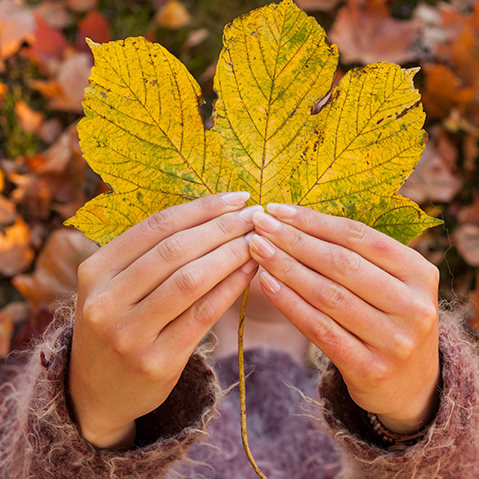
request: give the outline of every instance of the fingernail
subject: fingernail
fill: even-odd
[[[258,266],[258,263],[252,259],[251,259],[247,262],[246,262],[242,269],[244,273],[249,274],[256,270]]]
[[[262,206],[258,205],[254,205],[246,208],[242,210],[239,214],[240,217],[245,221],[251,224],[253,215],[256,212],[264,212],[264,210]]]
[[[279,291],[281,287],[279,282],[267,272],[263,271],[259,276],[260,282],[266,289],[272,293],[276,293]]]
[[[232,206],[240,206],[244,204],[250,197],[250,193],[246,192],[233,192],[231,193],[227,193],[222,196],[222,199],[227,205]]]
[[[274,249],[272,245],[264,238],[256,234],[251,238],[249,243],[254,252],[263,258],[267,259],[274,255]]]
[[[267,211],[273,215],[279,218],[283,219],[287,219],[291,218],[296,214],[297,210],[293,206],[277,203],[271,203],[267,205]]]
[[[253,230],[252,232],[251,232],[244,236],[245,239],[247,243],[249,243],[251,238],[255,233]]]
[[[254,216],[254,223],[261,229],[268,233],[274,233],[280,226],[280,222],[274,218],[270,215],[265,214],[261,212],[257,212]]]

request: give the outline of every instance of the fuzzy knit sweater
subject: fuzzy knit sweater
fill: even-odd
[[[226,358],[214,364],[215,372],[200,350],[192,356],[179,382],[165,403],[148,415],[137,420],[137,436],[134,447],[127,451],[96,450],[81,437],[67,410],[64,387],[72,335],[72,321],[56,322],[22,366],[12,365],[3,367],[3,384],[0,390],[0,479],[65,479],[116,478],[161,479],[165,478],[252,479],[257,477],[247,462],[241,443],[240,434],[236,358]],[[364,413],[352,401],[338,371],[330,365],[319,373],[299,364],[282,351],[252,350],[246,352],[248,422],[250,445],[257,462],[269,479],[479,479],[479,361],[475,341],[458,326],[443,318],[440,330],[440,348],[443,382],[439,410],[427,433],[417,444],[399,452],[390,452],[379,445],[364,421]]]

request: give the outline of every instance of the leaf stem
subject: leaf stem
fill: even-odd
[[[246,405],[245,371],[244,370],[244,355],[243,346],[244,326],[246,307],[250,286],[249,284],[243,293],[240,313],[238,333],[238,354],[239,376],[240,405],[241,417],[241,435],[244,449],[249,461],[257,475],[262,479],[267,479],[256,463],[250,449],[247,436]]]

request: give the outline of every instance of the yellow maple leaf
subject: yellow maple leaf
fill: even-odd
[[[82,208],[66,223],[75,226],[100,244],[104,244],[156,211],[198,197],[223,191],[246,190],[251,193],[251,203],[285,202],[307,206],[331,214],[345,216],[361,221],[406,243],[426,228],[441,223],[423,213],[412,201],[395,194],[420,158],[427,137],[422,128],[424,117],[419,95],[412,82],[416,69],[402,69],[395,64],[379,63],[348,71],[318,114],[313,114],[313,109],[330,91],[338,60],[337,48],[329,42],[322,28],[289,0],[250,12],[227,25],[224,32],[224,46],[219,59],[215,82],[218,99],[216,103],[212,129],[205,131],[199,110],[202,100],[200,88],[183,64],[162,47],[139,37],[99,45],[89,41],[96,60],[83,103],[85,115],[78,127],[83,153],[94,170],[111,186],[112,192],[98,196]]]

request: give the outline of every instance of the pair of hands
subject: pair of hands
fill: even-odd
[[[354,221],[321,214],[306,208],[276,204],[268,206],[269,216],[259,206],[243,209],[249,195],[242,193],[226,193],[206,197],[156,213],[103,247],[80,266],[77,308],[68,381],[70,408],[85,439],[98,448],[129,447],[135,436],[135,419],[157,408],[170,394],[196,345],[240,295],[257,272],[258,264],[265,268],[260,277],[263,292],[284,315],[331,359],[341,372],[353,400],[362,408],[379,414],[384,425],[399,433],[415,432],[419,423],[427,423],[435,411],[436,388],[439,374],[437,300],[438,270],[415,251],[372,229]]]

